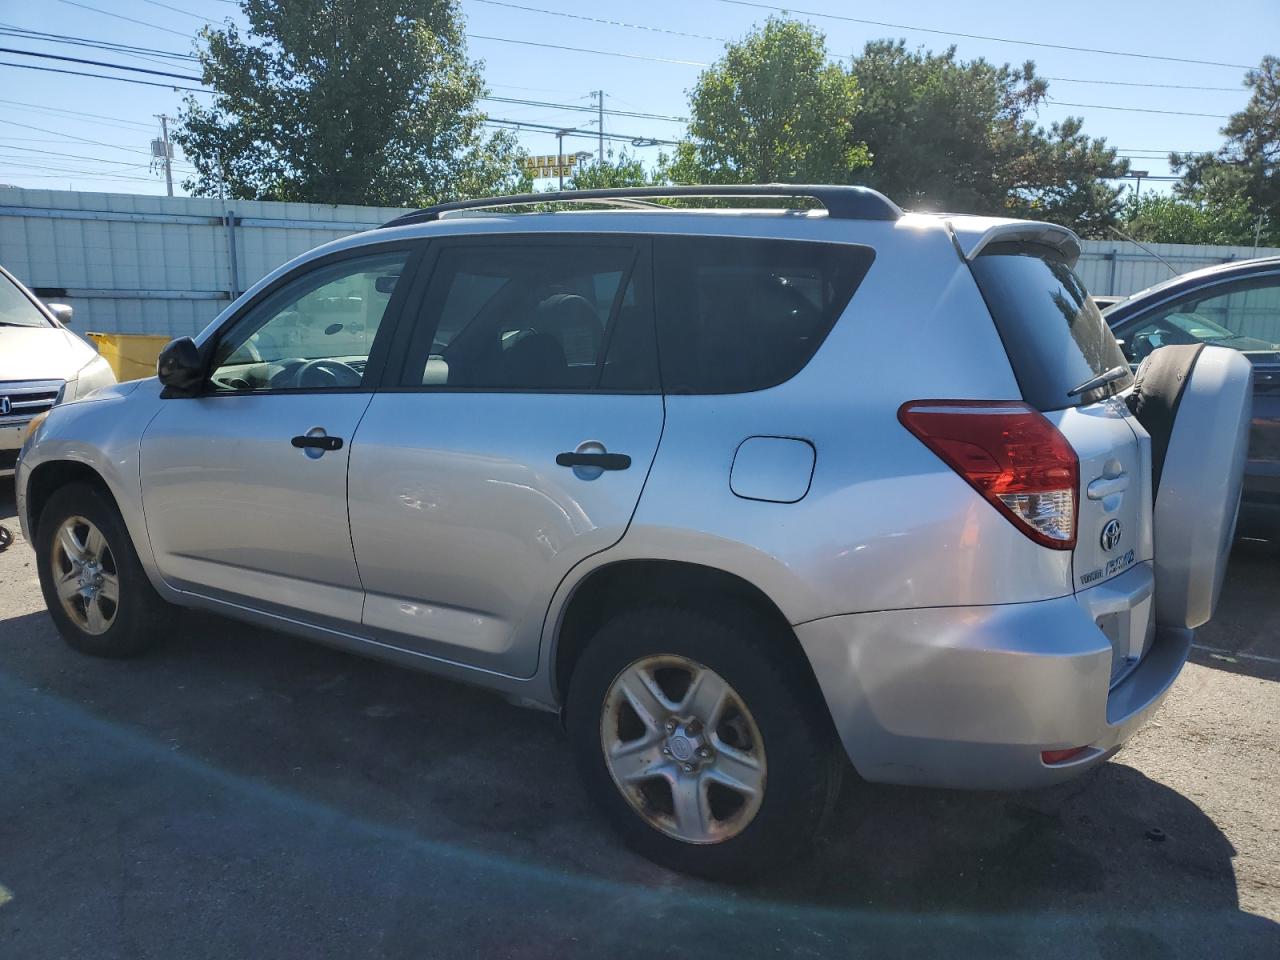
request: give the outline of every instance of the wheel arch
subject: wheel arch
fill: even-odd
[[[42,462],[33,469],[26,483],[25,519],[33,541],[38,534],[38,526],[41,514],[50,497],[59,489],[73,483],[83,483],[92,487],[107,497],[118,512],[120,508],[114,493],[102,475],[93,467],[83,461],[63,459],[54,459]]]
[[[776,603],[758,586],[741,576],[713,566],[671,559],[632,559],[620,560],[594,568],[575,584],[560,613],[550,657],[550,678],[556,703],[562,703],[573,670],[596,630],[613,615],[625,609],[652,604],[672,605],[708,611],[721,610],[726,603],[753,611],[774,629],[790,656],[795,656],[812,683],[815,695],[822,696],[808,658],[792,626]]]

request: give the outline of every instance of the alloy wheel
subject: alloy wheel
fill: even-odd
[[[607,691],[600,721],[600,736],[606,765],[618,789],[644,821],[667,835],[691,844],[721,843],[741,833],[758,813],[764,794],[767,769],[763,738],[742,697],[717,672],[688,658],[671,654],[638,659],[619,673]]]
[[[81,516],[72,516],[64,521],[57,531],[51,555],[52,574],[55,590],[65,612],[81,631],[93,635],[104,634],[113,624],[119,608],[119,573],[114,556],[103,534],[92,522]]]

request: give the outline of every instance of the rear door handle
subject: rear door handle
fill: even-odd
[[[301,449],[316,449],[322,451],[335,451],[344,447],[342,438],[323,435],[300,435],[292,438],[291,443],[293,447]]]
[[[1087,497],[1092,500],[1101,500],[1112,495],[1126,491],[1129,485],[1129,476],[1123,472],[1119,476],[1111,478],[1104,477],[1096,479],[1087,486]]]
[[[565,452],[557,455],[556,464],[566,467],[594,467],[606,470],[626,470],[631,464],[631,459],[628,455],[615,453],[589,453]]]

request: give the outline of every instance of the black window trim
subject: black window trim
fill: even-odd
[[[458,234],[431,238],[408,297],[397,317],[395,336],[389,341],[388,355],[402,357],[400,364],[392,362],[384,364],[376,393],[424,393],[612,395],[662,396],[661,365],[659,361],[656,387],[640,390],[599,387],[608,347],[616,324],[614,320],[628,279],[643,279],[649,287],[642,300],[648,304],[647,317],[654,344],[658,339],[654,303],[652,261],[652,239],[647,233],[601,232],[520,231],[477,234]],[[633,256],[616,293],[601,353],[600,371],[595,385],[588,387],[503,387],[436,384],[405,384],[404,380],[411,357],[409,349],[415,330],[415,321],[421,314],[444,250],[471,247],[507,247],[536,244],[543,246],[578,246],[631,248]]]
[[[402,274],[410,281],[397,284],[375,335],[360,385],[352,387],[282,388],[240,390],[211,389],[212,369],[206,369],[205,382],[192,399],[253,396],[363,394],[376,392],[388,365],[392,340],[411,288],[415,286],[427,248],[426,240],[415,238],[358,245],[307,261],[272,282],[225,320],[201,346],[202,360],[209,368],[223,338],[244,318],[281,289],[312,272],[335,264],[402,251],[408,252]]]

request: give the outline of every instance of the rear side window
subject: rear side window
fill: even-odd
[[[1004,344],[1025,401],[1045,412],[1097,401],[1126,388],[1133,380],[1130,374],[1094,390],[1073,396],[1072,391],[1083,383],[1118,366],[1129,366],[1116,340],[1077,275],[1057,250],[1033,244],[993,244],[972,262],[972,270]]]
[[[718,394],[752,391],[774,386],[794,376],[813,356],[849,302],[875,256],[871,248],[842,244],[736,238],[660,237],[655,239],[655,301],[658,315],[663,387],[667,393]]]

